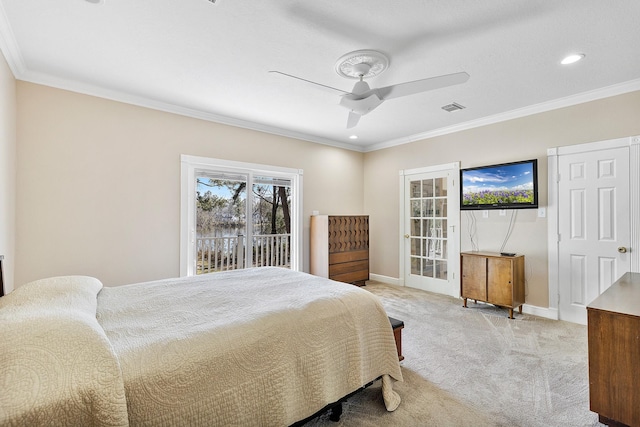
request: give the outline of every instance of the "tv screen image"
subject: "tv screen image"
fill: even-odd
[[[460,187],[461,193],[461,209],[503,209],[538,208],[537,169],[537,159],[471,168],[461,170],[461,183]]]

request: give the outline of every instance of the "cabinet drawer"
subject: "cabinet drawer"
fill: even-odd
[[[351,272],[364,271],[368,274],[369,270],[369,263],[367,259],[362,261],[356,261],[337,264],[333,264],[329,266],[329,276],[331,277]]]
[[[368,250],[356,250],[358,251],[339,252],[333,253],[329,253],[329,265],[335,264],[356,261],[364,260],[368,260],[369,256]]]
[[[342,282],[349,283],[365,281],[369,279],[369,270],[361,270],[359,271],[354,271],[343,273],[345,274],[330,275],[330,279]]]

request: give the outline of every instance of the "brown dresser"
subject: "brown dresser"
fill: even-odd
[[[599,414],[599,422],[612,426],[625,426],[640,427],[640,273],[625,273],[619,280],[587,306],[589,366],[590,409]]]
[[[369,226],[368,215],[313,215],[310,221],[310,270],[311,274],[361,286],[369,279]]]

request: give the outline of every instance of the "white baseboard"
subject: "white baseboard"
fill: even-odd
[[[524,304],[523,307],[523,313],[529,314],[553,320],[558,320],[558,310],[555,308],[547,308],[535,306]]]
[[[404,285],[400,279],[382,275],[376,274],[371,274],[370,272],[370,280],[372,280],[391,285],[401,286],[405,286]]]

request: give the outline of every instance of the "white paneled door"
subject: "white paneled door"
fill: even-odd
[[[420,173],[412,173],[404,176],[404,231],[403,236],[404,250],[403,265],[405,285],[412,287],[459,297],[459,283],[456,276],[459,266],[458,235],[459,213],[459,199],[457,182],[459,171],[456,163],[455,167]]]
[[[630,268],[629,163],[629,147],[614,148],[562,155],[558,159],[558,211],[559,241],[558,245],[559,289],[559,318],[586,325],[586,306]]]

